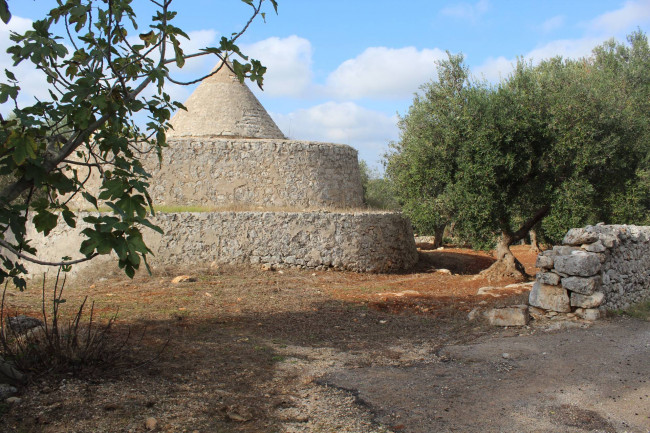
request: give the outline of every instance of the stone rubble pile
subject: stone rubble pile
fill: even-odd
[[[571,229],[564,238],[562,244],[540,254],[535,265],[542,270],[538,273],[529,297],[529,304],[534,307],[559,313],[573,313],[579,317],[589,320],[596,320],[606,309],[624,309],[633,304],[650,299],[650,226],[614,225],[600,225]]]

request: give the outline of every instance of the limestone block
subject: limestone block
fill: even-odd
[[[602,280],[600,276],[595,276],[587,278],[577,277],[566,277],[561,280],[562,286],[565,289],[585,295],[591,295],[600,288],[602,284]]]
[[[607,251],[605,247],[600,240],[597,241],[591,244],[584,244],[581,246],[585,251],[599,253]]]
[[[535,307],[560,312],[571,312],[570,299],[566,290],[561,287],[543,284],[537,281],[533,286],[529,296],[529,304]]]
[[[560,281],[560,277],[559,275],[552,272],[540,272],[536,274],[536,280],[543,284],[554,285],[559,285]]]
[[[528,324],[529,320],[528,306],[524,305],[515,306],[503,308],[496,308],[486,311],[484,314],[489,323],[494,326],[524,326]]]
[[[582,250],[578,247],[568,246],[554,246],[552,250],[553,254],[552,255],[554,256],[565,255],[569,255],[573,252]]]
[[[571,306],[586,309],[595,308],[600,306],[604,302],[605,297],[604,293],[600,292],[596,292],[591,295],[585,295],[575,292],[571,292]]]
[[[584,228],[575,228],[569,230],[565,236],[562,242],[565,245],[574,245],[589,244],[594,242],[599,239],[598,233],[588,231]]]
[[[535,266],[538,268],[548,269],[552,269],[553,268],[554,260],[552,256],[551,256],[540,254],[537,258]]]
[[[570,255],[557,256],[554,261],[554,267],[557,272],[567,274],[587,277],[595,275],[600,270],[601,266],[600,255],[596,253],[592,253],[579,250],[577,251],[572,251]]]

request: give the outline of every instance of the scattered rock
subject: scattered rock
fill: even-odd
[[[34,328],[43,326],[44,324],[42,320],[28,316],[24,315],[17,315],[19,316],[11,317],[7,318],[7,324],[11,330],[17,334],[22,334]]]
[[[509,353],[502,353],[502,358],[505,359],[510,359],[511,357]]]
[[[478,308],[474,308],[469,312],[467,317],[469,321],[472,321],[478,319],[480,316],[480,312],[482,311]]]
[[[442,269],[436,269],[435,273],[439,273],[447,275],[452,275],[452,272],[448,269],[440,268]]]
[[[252,420],[253,416],[250,410],[242,406],[236,405],[231,405],[233,406],[228,406],[224,408],[226,418],[232,421],[239,422],[246,422]]]
[[[173,284],[176,284],[190,282],[195,282],[198,280],[197,279],[188,275],[180,275],[171,280]]]
[[[537,307],[529,306],[529,314],[532,319],[536,320],[540,320],[544,318],[546,314],[546,311]]]
[[[535,282],[529,296],[529,304],[543,309],[566,313],[571,311],[570,304],[570,299],[567,292],[564,288],[556,286],[546,285],[539,282]]]
[[[13,384],[22,383],[25,378],[22,372],[15,368],[14,364],[10,361],[6,361],[0,356],[0,383],[6,383]]]
[[[585,320],[592,321],[598,320],[601,316],[602,314],[601,310],[593,308],[583,309],[584,308],[580,308],[576,309],[575,314],[579,317]]]
[[[598,307],[603,303],[605,297],[604,293],[600,292],[596,292],[591,295],[585,295],[575,292],[571,292],[571,306],[576,307],[587,309]]]
[[[150,431],[155,430],[157,426],[157,421],[156,419],[152,417],[148,417],[145,421],[145,428]]]
[[[272,265],[267,263],[265,263],[261,265],[261,270],[264,271],[272,271],[273,269]]]
[[[517,305],[517,306],[502,308],[496,308],[486,311],[484,314],[490,324],[494,326],[523,326],[527,325],[529,321],[528,306],[524,305]]]
[[[11,404],[17,404],[21,403],[22,399],[18,397],[13,396],[6,399],[5,400],[6,403]]]
[[[0,383],[0,400],[5,400],[10,397],[17,393],[17,389],[14,387],[8,384]]]

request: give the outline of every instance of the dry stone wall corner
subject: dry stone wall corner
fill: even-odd
[[[650,226],[618,225],[600,225],[571,229],[563,240],[563,244],[541,253],[537,258],[536,265],[543,269],[537,275],[535,284],[529,298],[530,305],[548,310],[559,312],[567,312],[573,310],[578,316],[592,319],[599,317],[603,309],[624,309],[633,304],[650,299]]]

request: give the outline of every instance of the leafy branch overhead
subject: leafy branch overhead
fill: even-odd
[[[166,82],[185,84],[171,76],[170,64],[182,68],[189,58],[211,56],[233,70],[241,81],[248,79],[262,87],[265,69],[259,61],[245,57],[236,44],[237,40],[261,12],[265,0],[240,0],[250,7],[250,15],[241,30],[228,38],[222,38],[217,46],[207,47],[193,53],[184,53],[182,41],[190,38],[184,30],[173,24],[178,13],[172,10],[173,0],[149,0],[156,10],[146,23],[133,9],[134,0],[59,0],[44,18],[34,22],[31,29],[21,34],[12,32],[10,37],[13,44],[8,50],[16,66],[27,61],[46,78],[50,97],[27,105],[20,105],[21,82],[10,70],[3,71],[6,79],[0,83],[0,103],[10,103],[14,110],[7,118],[0,116],[0,237],[1,282],[10,276],[18,286],[25,287],[21,276],[26,270],[15,258],[38,261],[27,237],[26,226],[30,220],[38,231],[48,235],[62,220],[69,226],[76,226],[77,215],[69,208],[71,200],[79,194],[93,208],[101,201],[114,212],[83,217],[92,226],[82,231],[87,238],[80,246],[83,259],[114,252],[127,275],[132,276],[151,252],[143,241],[141,228],[147,227],[160,231],[147,218],[154,211],[148,191],[149,177],[140,160],[144,154],[155,153],[159,158],[164,147],[171,112],[185,108],[165,92]],[[101,184],[98,194],[85,189],[91,172],[100,172]],[[7,23],[11,18],[7,0],[0,0],[0,19]],[[149,120],[141,127],[133,118],[139,113]],[[277,11],[277,1],[269,0],[273,10]],[[205,75],[190,82],[199,82]]]

